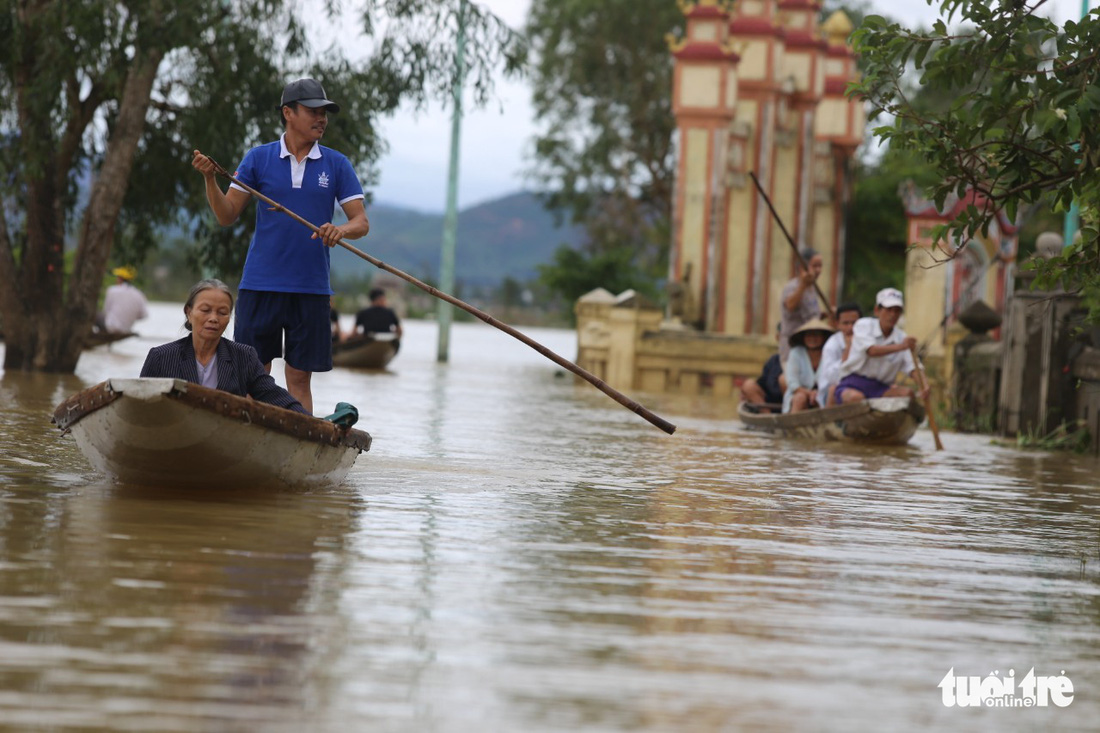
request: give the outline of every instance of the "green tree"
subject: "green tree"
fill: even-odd
[[[308,47],[297,4],[278,0],[191,0],[187,2],[99,0],[0,0],[0,95],[0,293],[0,316],[5,328],[5,369],[69,372],[74,371],[114,245],[127,258],[139,260],[162,225],[175,222],[204,237],[203,263],[219,272],[239,272],[253,223],[250,215],[228,230],[211,226],[201,186],[190,166],[190,150],[199,148],[231,167],[249,147],[272,138],[281,128],[274,103],[287,79],[310,74],[322,79],[344,108],[330,127],[325,142],[346,151],[369,183],[384,143],[375,135],[375,121],[406,98],[421,104],[449,81],[446,14],[458,1],[370,0],[362,10],[363,27],[379,40],[371,57],[354,63],[335,47],[319,54]],[[487,64],[496,63],[503,51],[492,44],[507,36],[498,21],[475,6],[469,25],[471,74],[482,100],[489,94]],[[64,267],[64,243],[71,232],[76,240],[73,267]],[[440,24],[430,43],[416,35],[429,21]],[[520,58],[514,37],[504,53],[513,68]],[[373,33],[384,16],[393,32]]]
[[[998,208],[1015,220],[1018,209],[1040,203],[1046,196],[1062,209],[1075,199],[1082,207],[1083,237],[1052,261],[1038,263],[1040,288],[1061,284],[1085,291],[1093,320],[1100,320],[1100,262],[1096,218],[1100,196],[1100,180],[1093,173],[1100,161],[1100,128],[1091,123],[1100,107],[1100,19],[1097,10],[1079,22],[1069,21],[1061,27],[1038,14],[1047,0],[1028,3],[1012,1],[938,0],[942,16],[929,31],[911,31],[877,16],[869,16],[853,35],[856,50],[863,56],[864,76],[850,91],[869,99],[874,111],[892,119],[873,131],[894,149],[910,151],[932,163],[939,176],[925,189],[940,207],[950,197],[976,192],[979,200],[937,233],[945,240],[954,230],[968,237],[989,225]],[[912,101],[907,82],[915,72],[922,86],[946,90],[962,90],[941,107],[923,108]],[[947,23],[957,21],[959,30],[949,30]]]
[[[920,186],[930,185],[936,181],[936,173],[929,165],[908,151],[887,149],[877,160],[859,163],[855,172],[852,199],[848,214],[843,301],[854,301],[869,309],[876,291],[887,286],[904,287],[907,240],[907,216],[898,189],[909,180]]]
[[[553,264],[543,268],[544,283],[558,283],[553,289],[565,296],[579,289],[570,285],[571,277],[611,289],[617,283],[654,292],[657,280],[666,277],[675,164],[673,142],[675,122],[671,107],[671,57],[665,36],[681,32],[685,18],[677,4],[668,0],[532,0],[527,26],[533,56],[532,77],[534,112],[545,128],[536,138],[531,175],[550,209],[587,229],[587,240],[578,255],[559,250]],[[624,268],[613,280],[597,280],[611,261]]]
[[[637,285],[631,261],[633,254],[629,248],[621,247],[590,253],[586,253],[564,246],[555,251],[553,262],[539,266],[539,281],[553,294],[561,297],[563,306],[572,314],[572,306],[579,297],[592,290],[602,287],[614,293],[618,293]],[[573,323],[573,316],[569,315],[569,321]]]

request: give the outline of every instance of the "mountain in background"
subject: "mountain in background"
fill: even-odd
[[[458,216],[455,258],[455,277],[457,282],[473,287],[498,286],[506,276],[522,282],[537,277],[537,266],[551,262],[555,250],[561,245],[578,246],[583,239],[583,229],[575,226],[558,226],[533,193],[520,192],[462,210]],[[356,248],[420,279],[438,283],[444,215],[374,202],[367,210],[372,229],[366,237],[350,243]],[[337,247],[332,251],[332,270],[334,281],[372,276],[378,269],[347,250]]]

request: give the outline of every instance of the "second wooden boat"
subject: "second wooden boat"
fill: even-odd
[[[108,344],[138,335],[134,332],[116,333],[92,330],[85,338],[84,348],[89,349]]]
[[[391,334],[376,334],[369,336],[354,336],[348,339],[333,344],[333,362],[335,366],[371,369],[384,369],[397,353],[400,347],[400,341]]]
[[[917,400],[905,397],[887,397],[787,414],[755,412],[746,402],[739,405],[739,416],[743,424],[750,428],[763,430],[785,436],[823,441],[842,440],[873,444],[898,445],[907,443],[925,417],[925,410]]]
[[[85,349],[89,349],[109,344],[138,335],[134,332],[120,333],[111,333],[103,331],[90,330],[86,336],[83,347]],[[4,334],[0,331],[0,341],[4,341]]]
[[[371,436],[360,430],[342,428],[329,421],[177,379],[111,379],[75,394],[56,407],[52,422],[75,438],[78,446],[93,467],[121,482],[140,485],[208,488],[229,487],[267,487],[313,488],[334,485],[342,481],[360,453],[370,449]]]

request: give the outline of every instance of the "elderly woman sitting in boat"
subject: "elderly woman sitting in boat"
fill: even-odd
[[[227,285],[216,279],[204,279],[193,285],[183,309],[186,319],[184,327],[192,333],[176,341],[151,349],[141,370],[141,377],[177,378],[241,396],[249,396],[262,402],[308,414],[300,402],[279,386],[265,370],[254,348],[222,337],[232,315],[235,298]]]
[[[800,327],[789,337],[790,350],[785,370],[787,386],[783,401],[783,412],[798,412],[824,404],[824,394],[819,401],[817,386],[824,344],[834,331],[829,324],[819,318],[811,320]]]

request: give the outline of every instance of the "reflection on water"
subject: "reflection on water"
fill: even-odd
[[[455,326],[449,366],[434,363],[435,332],[431,324],[410,322],[401,352],[385,374],[339,370],[314,378],[318,413],[343,400],[356,404],[375,442],[340,488],[322,492],[245,492],[224,486],[197,493],[111,485],[92,471],[71,440],[58,438],[47,417],[65,396],[109,376],[135,376],[148,347],[178,337],[178,306],[156,305],[142,336],[85,354],[75,376],[3,374],[0,388],[0,729],[104,730],[884,730],[1093,729],[1100,713],[1100,516],[1096,459],[998,448],[982,437],[945,434],[942,454],[923,430],[907,448],[877,449],[784,442],[737,428],[733,405],[644,395],[644,404],[680,426],[669,437],[509,337],[481,324]],[[947,672],[978,676],[1014,668],[1018,680],[1033,666],[1039,675],[1066,673],[1077,693],[1069,708],[964,709],[944,707],[937,685]],[[529,334],[568,358],[574,354],[571,333],[532,329]]]

